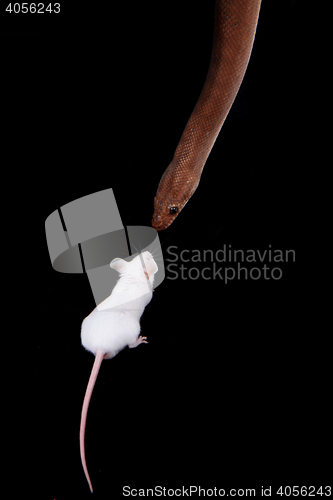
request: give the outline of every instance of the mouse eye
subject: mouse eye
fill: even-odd
[[[169,211],[170,214],[174,214],[178,212],[178,207],[171,207]]]

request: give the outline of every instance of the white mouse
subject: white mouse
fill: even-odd
[[[91,492],[93,492],[92,484],[87,469],[84,446],[86,421],[89,404],[102,360],[112,358],[120,351],[127,346],[133,348],[142,343],[147,343],[146,337],[139,336],[140,332],[140,318],[146,306],[152,298],[154,275],[157,271],[158,267],[150,252],[146,251],[137,256],[130,262],[117,258],[111,261],[110,267],[120,272],[120,277],[110,296],[95,308],[89,316],[84,319],[81,330],[81,340],[84,347],[95,355],[95,360],[90,377],[84,399],[81,416],[80,433],[80,450],[82,464]]]

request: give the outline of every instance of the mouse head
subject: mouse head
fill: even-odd
[[[144,276],[152,281],[154,274],[158,271],[158,267],[152,255],[148,250],[136,256],[132,261],[128,262],[120,258],[116,258],[111,261],[110,267],[116,270],[123,276],[126,274],[130,274],[134,276]]]
[[[149,251],[146,251],[136,257],[140,259],[141,262],[140,256],[141,257],[142,257],[147,273],[148,271],[149,276],[153,276],[158,271],[158,267],[152,255]]]

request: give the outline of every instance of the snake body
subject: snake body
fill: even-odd
[[[244,76],[249,60],[252,48],[259,15],[261,0],[216,0],[215,11],[213,45],[210,63],[207,76],[203,88],[193,111],[181,137],[173,158],[160,180],[154,202],[154,211],[152,225],[157,231],[165,229],[171,224],[194,193],[199,183],[205,163],[236,96]]]

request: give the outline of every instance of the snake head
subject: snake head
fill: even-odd
[[[160,181],[154,201],[154,212],[152,221],[152,225],[155,230],[160,231],[169,227],[185,204],[187,200],[183,201],[183,193],[181,187],[181,181],[175,170],[176,169],[172,161],[171,163],[165,171]]]
[[[160,201],[157,195],[154,199],[154,212],[152,222],[152,226],[155,230],[159,231],[165,229],[171,224],[178,214],[180,210],[177,204],[171,202],[167,200]]]
[[[154,201],[154,212],[152,221],[152,225],[155,230],[160,231],[165,229],[170,226],[170,225],[178,215],[194,192],[198,184],[198,180],[195,177],[188,173],[188,170],[179,167],[172,162],[165,171],[160,181]]]

